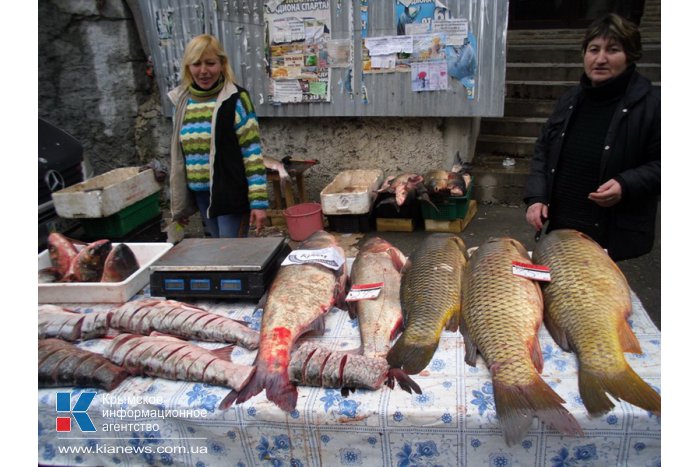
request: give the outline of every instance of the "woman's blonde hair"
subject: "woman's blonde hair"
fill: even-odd
[[[236,79],[227,56],[220,43],[213,35],[203,34],[195,37],[188,43],[184,51],[182,62],[182,68],[183,72],[182,79],[183,86],[189,86],[193,84],[194,80],[188,66],[199,61],[204,54],[208,52],[213,52],[220,59],[222,66],[222,72],[225,82],[235,83]]]

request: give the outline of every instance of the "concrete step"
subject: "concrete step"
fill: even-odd
[[[543,117],[547,119],[554,109],[556,102],[554,99],[549,100],[541,99],[528,99],[514,98],[506,96],[504,103],[504,116],[521,117]]]
[[[515,44],[527,44],[532,45],[537,44],[546,45],[575,45],[580,46],[582,40],[585,34],[585,29],[520,29],[516,30],[508,30],[507,39],[509,46]],[[640,32],[642,45],[657,43],[661,43],[661,37],[660,20],[658,23],[654,20],[649,20],[645,23],[643,20],[640,28]]]
[[[537,136],[516,136],[495,134],[487,134],[481,133],[478,138],[476,143],[475,154],[489,154],[512,157],[527,157],[532,156]]]
[[[515,136],[538,137],[542,127],[546,121],[546,117],[502,117],[500,118],[482,118],[480,128],[480,132],[485,135],[504,135]]]
[[[556,100],[560,97],[570,88],[576,85],[578,81],[550,81],[528,80],[506,80],[506,96],[513,98]]]
[[[506,69],[506,81],[578,81],[583,73],[582,63],[516,63],[508,62]],[[640,73],[653,81],[661,81],[661,64],[651,64],[641,63],[636,67]]]
[[[549,45],[537,44],[514,44],[508,43],[506,55],[508,63],[541,63],[545,62],[568,63],[573,63],[582,64],[582,55],[580,43],[572,44],[553,44]],[[655,64],[661,64],[661,48],[660,43],[654,43],[650,44],[642,44],[643,54],[640,62]]]
[[[504,167],[503,163],[504,157],[480,155],[476,160],[472,172],[474,179],[473,198],[480,202],[518,205],[522,204],[523,191],[530,167],[529,159],[515,159],[515,166]]]

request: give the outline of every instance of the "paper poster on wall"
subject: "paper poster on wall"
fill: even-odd
[[[412,90],[417,92],[426,91],[432,91],[445,90],[449,89],[447,64],[445,60],[428,62],[417,62],[411,64],[411,74]]]
[[[476,39],[470,31],[461,46],[449,46],[445,48],[448,70],[449,75],[459,81],[467,90],[467,99],[474,99],[476,86],[475,79],[477,71],[477,46]]]
[[[268,76],[273,82],[269,89],[268,99],[274,103],[297,103],[330,102],[329,69],[329,57],[328,42],[330,38],[330,28],[331,20],[330,1],[296,0],[277,0],[266,3],[265,21],[267,42]]]

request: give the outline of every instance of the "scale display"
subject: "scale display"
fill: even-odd
[[[291,250],[283,237],[261,238],[197,239],[184,239],[170,250],[151,266],[150,286],[151,295],[177,299],[190,298],[249,298],[256,299],[262,297],[284,259]]]

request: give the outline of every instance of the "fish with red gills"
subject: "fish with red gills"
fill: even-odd
[[[105,261],[112,248],[111,241],[107,239],[102,239],[91,243],[85,246],[72,261],[69,269],[61,280],[61,282],[99,282],[102,277]]]

